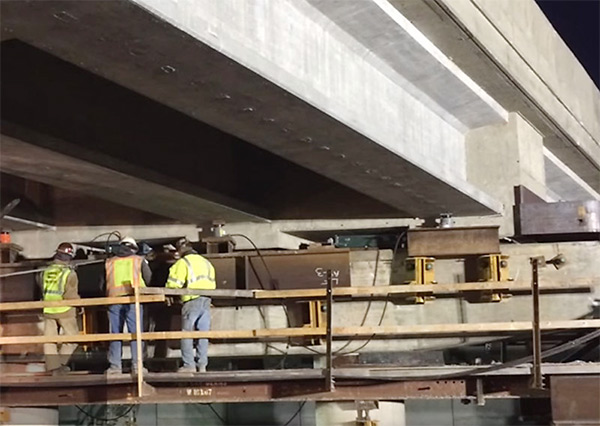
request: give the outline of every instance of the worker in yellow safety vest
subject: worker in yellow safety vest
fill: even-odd
[[[130,237],[125,237],[120,242],[115,256],[107,259],[105,265],[106,293],[108,297],[115,297],[133,295],[135,287],[141,288],[151,281],[152,274],[149,265],[143,256],[137,255],[138,249],[137,241]],[[109,305],[108,310],[110,333],[122,333],[126,322],[128,331],[132,333],[136,333],[135,303],[121,304]],[[122,341],[110,341],[108,355],[109,367],[105,374],[122,374]],[[131,341],[132,374],[137,374],[137,345],[135,341]],[[140,317],[143,318],[143,307],[140,305]]]
[[[74,246],[69,243],[61,243],[57,248],[51,264],[40,274],[39,281],[42,287],[43,302],[79,299],[78,290],[78,276],[71,264],[74,254]],[[43,309],[44,315],[44,336],[55,336],[59,335],[61,328],[64,336],[78,335],[79,331],[75,308],[66,304],[59,306],[46,307]],[[57,343],[45,343],[43,346],[44,350],[46,369],[56,375],[67,373],[71,370],[67,365],[72,354],[78,346],[74,343],[66,343],[62,344],[59,351]]]
[[[180,258],[170,267],[166,288],[185,289],[211,290],[216,288],[215,275],[215,269],[209,261],[194,250],[190,242],[185,237],[176,242],[177,252]],[[211,318],[210,312],[211,298],[195,295],[181,295],[182,305],[182,331],[209,331]],[[183,365],[177,372],[188,373],[205,372],[208,362],[208,339],[195,339],[196,345],[193,339],[181,339],[181,348]]]

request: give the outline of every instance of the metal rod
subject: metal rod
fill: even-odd
[[[13,272],[0,275],[0,278],[5,278],[9,277],[16,276],[31,274],[39,272],[44,272],[47,267],[46,267],[29,270]],[[98,260],[85,261],[81,262],[73,261],[72,264],[74,266],[82,266],[99,263],[105,262],[105,259],[96,259]],[[48,265],[52,262],[46,262]]]
[[[332,278],[332,270],[327,270],[327,288],[326,311],[327,314],[326,329],[326,390],[330,392],[334,390],[332,354],[332,318],[333,314],[332,309],[333,301]]]
[[[533,309],[532,337],[533,341],[533,373],[532,388],[537,389],[543,389],[542,375],[541,370],[541,332],[540,323],[539,300],[539,258],[531,258],[530,260],[532,268],[532,287]]]
[[[40,222],[33,221],[13,216],[7,215],[3,217],[3,220],[7,220],[27,225],[42,229],[53,231],[56,231],[56,226],[51,225]]]

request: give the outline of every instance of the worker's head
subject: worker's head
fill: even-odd
[[[134,238],[130,237],[125,237],[121,239],[119,243],[121,247],[135,253],[136,252],[138,251],[138,245]]]
[[[75,255],[75,251],[74,247],[71,243],[65,242],[59,244],[56,250],[56,252],[55,257],[64,260],[72,260]]]
[[[194,251],[194,250],[191,243],[187,238],[183,237],[178,240],[175,245],[177,252],[180,256],[182,256],[190,252]]]

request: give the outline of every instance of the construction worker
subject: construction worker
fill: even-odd
[[[113,297],[133,295],[135,287],[141,288],[151,281],[152,274],[149,266],[144,257],[137,255],[138,245],[132,237],[125,237],[120,242],[115,256],[106,260],[105,265],[106,293],[108,297]],[[124,329],[124,324],[127,323],[127,328],[130,333],[136,333],[135,303],[123,304],[109,305],[108,310],[110,333],[122,333]],[[110,365],[105,374],[122,374],[122,341],[111,341],[109,346],[108,359]],[[131,340],[132,370],[133,375],[137,373],[137,343]],[[140,304],[140,318],[143,318],[143,310]],[[148,371],[142,366],[144,372]]]
[[[181,257],[170,267],[166,288],[204,289],[209,290],[216,288],[214,267],[207,259],[197,253],[185,237],[176,242],[177,253]],[[208,331],[210,327],[210,310],[211,298],[195,295],[181,295],[182,305],[182,331]],[[181,339],[181,347],[183,366],[177,371],[188,373],[205,372],[208,362],[208,339],[196,339],[196,345],[192,339]]]
[[[61,243],[57,248],[51,265],[42,272],[39,279],[42,289],[44,301],[55,301],[79,299],[78,290],[78,276],[71,264],[74,254],[74,247],[69,243]],[[64,336],[69,336],[79,334],[75,307],[61,306],[59,307],[47,307],[43,308],[44,316],[44,336],[58,336],[61,328]],[[77,347],[76,343],[66,343],[62,344],[59,351],[56,343],[45,343],[43,346],[44,350],[46,369],[56,375],[67,373],[71,370],[66,364]]]

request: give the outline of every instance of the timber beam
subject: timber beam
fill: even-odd
[[[333,327],[332,332],[333,337],[337,339],[364,337],[369,338],[423,338],[466,337],[500,335],[508,335],[532,330],[532,323],[528,321],[520,322],[459,323],[455,324],[437,324],[367,327],[363,326],[343,327]],[[297,328],[229,330],[191,331],[149,332],[142,333],[142,340],[169,340],[206,338],[213,340],[260,341],[286,341],[291,337],[326,337],[326,328],[297,327]],[[38,344],[49,343],[77,343],[111,341],[127,341],[136,340],[136,333],[105,333],[101,334],[44,336],[8,336],[0,337],[0,345]],[[582,329],[600,329],[600,319],[572,320],[540,321],[541,331],[575,330]]]
[[[120,304],[130,304],[135,303],[135,296],[125,296],[123,297],[114,297],[92,298],[73,299],[56,301],[35,301],[13,302],[8,302],[0,303],[0,312],[39,310],[48,307],[62,307],[64,306],[77,307],[98,306]],[[154,294],[140,297],[140,303],[156,303],[165,301],[165,294]]]
[[[332,288],[333,298],[354,298],[378,296],[383,297],[409,297],[415,294],[452,295],[459,297],[469,292],[488,291],[501,291],[509,293],[531,293],[531,281],[491,281],[489,282],[476,282],[441,284],[425,284],[373,286],[337,287]],[[227,290],[223,289],[211,290],[173,289],[158,287],[149,287],[140,289],[141,294],[159,294],[168,296],[197,295],[220,299],[258,299],[263,300],[276,299],[325,299],[327,295],[326,288],[277,290]],[[600,277],[570,280],[569,282],[546,282],[540,285],[540,292],[565,292],[588,291],[593,287],[600,284]]]

